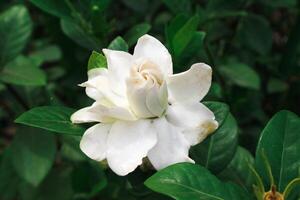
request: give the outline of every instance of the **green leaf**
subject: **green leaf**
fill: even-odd
[[[52,62],[60,60],[62,57],[62,53],[60,49],[57,45],[51,45],[44,47],[36,51],[31,54],[30,53],[30,58],[33,58],[39,60],[38,64],[45,62]]]
[[[184,26],[184,25],[188,20],[189,19],[186,15],[182,14],[180,14],[175,17],[175,18],[171,20],[170,24],[167,26],[165,31],[166,33],[166,37],[168,44],[172,51],[172,45],[173,39],[175,35],[180,29],[180,28]]]
[[[242,18],[241,23],[238,29],[237,36],[238,41],[245,46],[254,51],[258,53],[263,55],[268,53],[271,49],[272,45],[272,30],[267,20],[264,18],[260,16],[256,15],[249,15],[249,16]]]
[[[227,168],[222,171],[218,176],[219,178],[220,176],[222,180],[227,181],[231,181],[241,186],[250,192],[252,192],[252,187],[255,182],[255,179],[253,175],[250,170],[248,165],[253,165],[254,163],[254,159],[250,152],[249,152],[244,148],[239,146],[236,152],[234,157],[228,165]]]
[[[30,36],[32,31],[32,22],[26,7],[20,5],[16,5],[7,10],[0,15],[0,50],[1,48],[0,55],[0,71],[4,66],[4,65],[21,53],[24,48],[25,47]]]
[[[114,50],[125,51],[127,52],[128,50],[128,46],[126,42],[122,37],[119,36],[117,37],[109,44],[108,49]]]
[[[247,65],[242,63],[229,63],[231,64],[224,65],[217,68],[223,76],[227,79],[228,79],[233,83],[241,87],[258,90],[260,87],[260,78],[256,71]]]
[[[81,136],[76,136],[64,135],[62,138],[62,145],[60,153],[61,153],[61,156],[67,160],[78,162],[81,162],[86,160],[89,158],[81,151],[80,146]]]
[[[64,33],[75,42],[79,45],[90,50],[98,50],[101,48],[101,44],[100,40],[96,37],[90,27],[84,27],[81,25],[70,20],[63,20],[65,19],[61,20],[61,27]]]
[[[44,106],[40,107],[37,107],[30,110],[24,113],[15,120],[16,123],[24,124],[26,125],[44,129],[50,131],[71,135],[81,135],[84,133],[85,129],[80,126],[72,124],[70,120],[70,116],[75,112],[75,110],[70,108],[59,106]]]
[[[31,184],[35,186],[39,185],[41,181],[45,178],[52,166],[54,161],[56,151],[56,147],[54,135],[48,134],[41,131],[37,131],[36,129],[28,128],[20,128],[16,137],[12,145],[12,160],[13,166],[18,174],[25,180]]]
[[[194,35],[189,43],[182,52],[182,54],[178,57],[174,58],[175,62],[178,60],[179,62],[177,66],[181,67],[186,65],[186,61],[189,60],[193,59],[203,48],[203,44],[205,36],[206,36],[205,32],[194,32]],[[182,71],[180,68],[179,71]]]
[[[30,2],[44,11],[57,17],[64,18],[70,18],[71,16],[71,11],[67,4],[65,0],[30,0]]]
[[[238,129],[237,124],[233,116],[230,114],[228,106],[226,104],[218,102],[208,102],[204,103],[209,109],[213,111],[219,124],[219,128],[206,139],[201,143],[191,148],[191,157],[198,163],[210,170],[214,173],[217,173],[221,171],[226,168],[233,158],[237,148],[238,133]]]
[[[44,71],[38,68],[36,64],[33,59],[30,59],[23,56],[19,56],[14,60],[10,62],[6,65],[5,66],[2,72],[0,72],[0,80],[6,83],[25,86],[41,86],[46,84],[46,76]]]
[[[128,46],[130,47],[136,43],[138,39],[139,38],[145,34],[151,29],[151,25],[147,23],[142,23],[134,26],[124,35],[124,39],[128,42]]]
[[[258,171],[263,178],[265,185],[269,185],[269,178],[266,171],[263,159],[262,152],[263,150],[270,164],[275,182],[279,191],[282,192],[289,182],[293,179],[299,176],[300,156],[299,158],[300,146],[300,139],[299,135],[300,125],[300,118],[292,112],[286,111],[281,111],[276,114],[272,118],[264,129],[259,140],[256,152],[256,157],[255,161]]]
[[[199,24],[200,20],[198,15],[196,15],[191,18],[179,29],[171,40],[172,44],[172,48],[175,55],[176,56],[177,56],[181,55],[183,51],[191,41],[193,38]]]
[[[106,68],[107,66],[107,62],[105,56],[104,56],[101,54],[95,51],[94,50],[89,58],[88,63],[88,70],[90,70],[94,68]]]
[[[188,163],[179,163],[166,168],[158,172],[145,181],[145,185],[151,189],[155,191],[169,196],[177,200],[198,200],[202,199],[213,200],[224,200],[241,199],[245,200],[249,199],[247,194],[245,194],[245,191],[236,185],[229,183],[223,183],[214,176],[206,169],[200,166],[195,165]]]
[[[181,12],[187,12],[191,11],[191,1],[189,0],[163,0],[163,2],[173,13],[177,14]]]

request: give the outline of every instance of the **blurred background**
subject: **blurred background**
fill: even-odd
[[[19,115],[33,107],[44,105],[62,105],[76,109],[89,105],[92,101],[86,97],[84,90],[76,85],[87,79],[88,59],[93,51],[101,52],[101,48],[107,48],[132,52],[138,38],[147,33],[153,35],[166,45],[172,55],[175,73],[185,71],[195,62],[205,62],[213,67],[213,84],[205,101],[218,101],[227,103],[239,126],[239,144],[254,153],[260,132],[272,115],[283,108],[300,114],[300,26],[299,3],[295,0],[138,0],[4,0],[0,4],[0,200],[19,199],[24,200],[113,199],[169,199],[153,193],[142,185],[143,180],[153,172],[143,172],[139,170],[124,178],[117,176],[101,165],[88,159],[81,153],[78,145],[80,138],[68,136],[61,136],[38,129],[18,125],[13,122]]]

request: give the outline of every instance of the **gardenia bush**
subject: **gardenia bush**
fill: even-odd
[[[209,0],[205,1],[183,0],[142,0],[122,0],[118,1],[104,0],[31,0],[27,1],[4,1],[0,3],[0,188],[0,200],[151,200],[256,200],[300,200],[300,112],[299,101],[300,71],[299,2],[295,0],[283,1]]]

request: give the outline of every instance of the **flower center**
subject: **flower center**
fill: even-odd
[[[163,74],[160,69],[158,65],[149,60],[137,60],[135,64],[131,67],[129,76],[126,82],[127,94],[128,101],[131,108],[134,114],[139,118],[151,118],[158,117],[162,116],[167,107],[168,99],[167,87],[164,78]]]
[[[154,63],[148,60],[144,60],[144,61],[138,64],[135,64],[131,69],[130,73],[131,77],[133,77],[138,81],[136,82],[142,83],[147,82],[149,85],[150,86],[156,85],[161,86],[163,82],[163,76],[158,66]]]

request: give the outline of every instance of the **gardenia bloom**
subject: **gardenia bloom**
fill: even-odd
[[[110,168],[119,175],[125,175],[135,170],[137,166],[141,165],[143,157],[147,157],[155,169],[159,170],[172,164],[183,162],[195,163],[188,155],[190,146],[197,144],[203,140],[218,127],[214,114],[199,101],[207,94],[211,84],[212,71],[210,67],[203,63],[196,63],[187,71],[177,74],[173,74],[171,55],[161,42],[149,35],[144,35],[139,39],[132,55],[126,52],[104,49],[103,52],[107,60],[108,68],[101,68],[93,69],[88,72],[88,81],[79,85],[86,88],[86,94],[95,101],[92,105],[75,112],[71,117],[72,123],[100,122],[85,131],[80,144],[81,150],[90,158],[99,161],[106,159]]]

